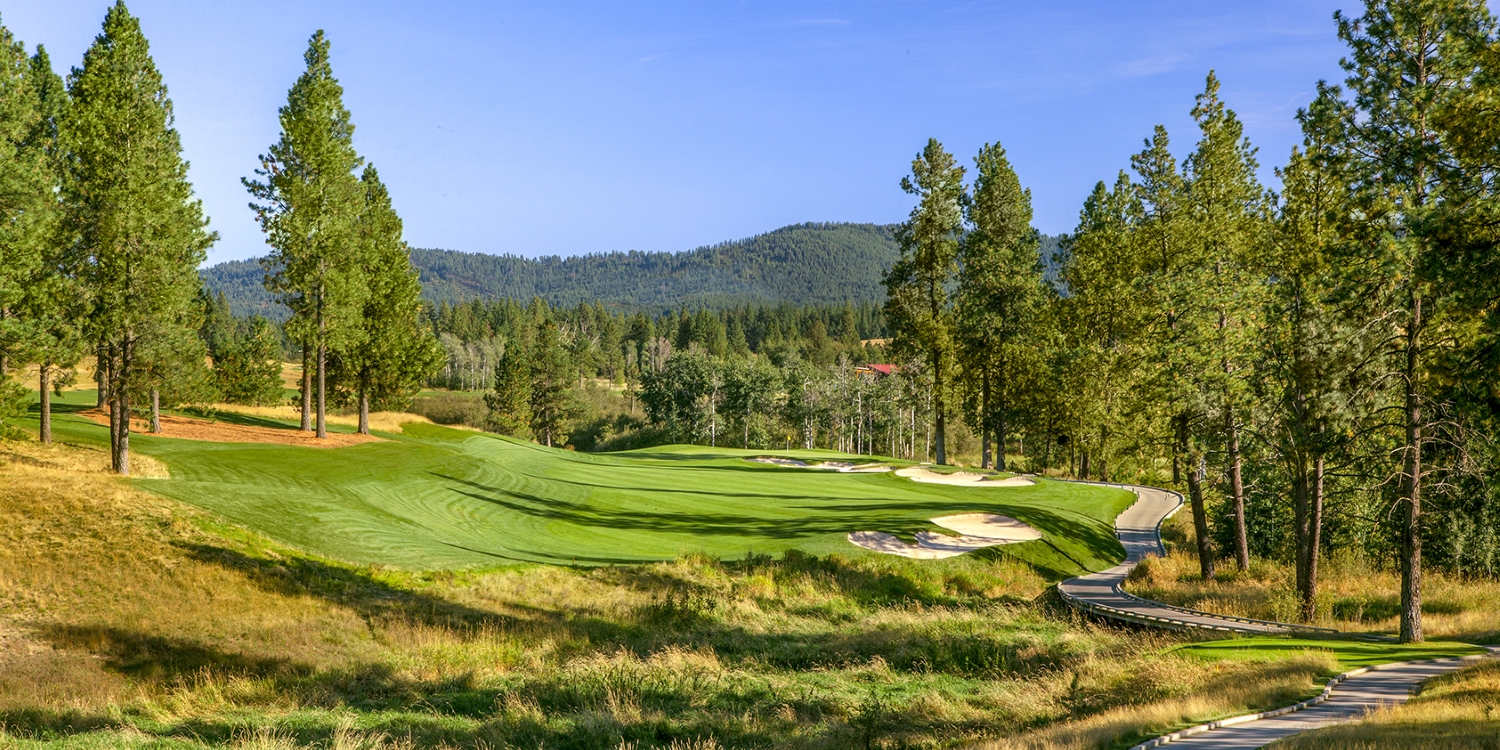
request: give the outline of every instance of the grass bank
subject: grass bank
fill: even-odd
[[[102,449],[18,443],[0,448],[0,743],[21,747],[358,747],[743,748],[944,747],[1088,727],[1095,746],[1108,746],[1173,724],[1290,699],[1312,690],[1337,664],[1327,656],[1299,654],[1264,661],[1174,656],[1175,636],[1119,630],[1085,623],[1051,602],[1047,577],[1027,563],[1003,556],[924,561],[869,555],[756,555],[725,563],[701,554],[645,565],[576,567],[524,564],[458,571],[404,571],[306,554],[195,508],[110,476]]]

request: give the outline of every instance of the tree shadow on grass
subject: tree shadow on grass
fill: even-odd
[[[256,557],[234,550],[213,545],[184,543],[178,545],[194,559],[240,573],[261,590],[288,596],[310,595],[353,610],[369,621],[401,620],[471,634],[485,627],[508,627],[518,624],[515,618],[386,584],[367,572],[298,556],[289,556],[274,560]]]

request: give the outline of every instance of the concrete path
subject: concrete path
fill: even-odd
[[[1116,532],[1127,554],[1126,561],[1108,570],[1067,579],[1057,586],[1065,600],[1082,611],[1115,620],[1177,630],[1195,629],[1260,634],[1283,634],[1324,630],[1296,625],[1220,615],[1171,606],[1129,595],[1121,588],[1128,573],[1149,554],[1164,555],[1158,526],[1183,505],[1183,498],[1176,492],[1143,486],[1111,485],[1134,491],[1140,498],[1116,519]],[[1312,706],[1272,711],[1277,716],[1243,716],[1190,729],[1140,744],[1134,750],[1164,746],[1188,748],[1243,749],[1258,748],[1285,737],[1326,726],[1358,720],[1379,707],[1404,702],[1423,681],[1473,663],[1473,657],[1382,665],[1344,678],[1326,691],[1326,699]],[[1492,649],[1492,655],[1500,654],[1500,649]]]
[[[1195,629],[1244,633],[1273,634],[1289,633],[1302,629],[1288,624],[1225,616],[1177,607],[1139,598],[1124,592],[1123,583],[1130,570],[1149,554],[1162,555],[1166,552],[1160,540],[1159,525],[1183,505],[1182,497],[1177,493],[1157,488],[1125,485],[1110,485],[1134,491],[1140,498],[1116,519],[1116,533],[1127,553],[1126,561],[1110,569],[1065,580],[1057,586],[1064,599],[1080,610],[1111,619],[1177,630]]]
[[[1367,714],[1381,707],[1403,703],[1409,699],[1416,688],[1424,681],[1474,663],[1475,656],[1384,665],[1345,679],[1331,690],[1326,701],[1297,711],[1269,718],[1246,717],[1242,722],[1226,726],[1208,725],[1197,733],[1182,737],[1171,736],[1136,746],[1140,749],[1164,746],[1189,749],[1250,750],[1307,731],[1363,719]]]

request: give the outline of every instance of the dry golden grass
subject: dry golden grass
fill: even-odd
[[[1420,696],[1405,704],[1376,711],[1360,723],[1328,728],[1281,741],[1271,746],[1277,750],[1458,750],[1500,748],[1500,662],[1488,661],[1430,681]]]
[[[1307,654],[1268,665],[1192,664],[1172,660],[1145,665],[1146,669],[1160,672],[1156,679],[1173,680],[1198,688],[1187,695],[1138,704],[1121,706],[1074,721],[1066,721],[979,746],[985,750],[1091,750],[1122,745],[1126,741],[1140,740],[1179,728],[1300,700],[1321,685],[1328,673],[1337,671],[1337,662],[1329,655]]]
[[[78,747],[150,746],[167,738],[186,747],[402,749],[419,747],[718,748],[942,747],[991,740],[994,747],[1095,746],[1209,717],[1287,702],[1315,687],[1334,667],[1320,656],[1274,662],[1213,662],[1162,654],[1177,636],[1135,633],[1089,624],[1047,602],[1048,581],[1011,559],[929,562],[797,555],[727,564],[699,555],[657,565],[587,569],[529,566],[459,573],[415,573],[341,565],[284,549],[109,475],[105,451],[29,443],[0,444],[0,745],[96,736]]]
[[[1229,561],[1221,562],[1216,580],[1204,582],[1200,574],[1189,513],[1178,513],[1164,530],[1171,552],[1164,558],[1148,560],[1132,572],[1126,587],[1134,594],[1181,606],[1239,616],[1282,621],[1298,621],[1300,610],[1290,565],[1267,560],[1253,560],[1249,573],[1239,574]],[[1317,619],[1311,624],[1353,632],[1393,632],[1399,629],[1399,573],[1387,567],[1355,555],[1326,556],[1321,563]],[[1424,571],[1424,630],[1429,638],[1486,641],[1500,639],[1500,581],[1457,577],[1433,570]]]

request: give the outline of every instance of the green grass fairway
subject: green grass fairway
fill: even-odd
[[[696,551],[727,559],[798,549],[812,553],[868,554],[845,541],[847,531],[878,530],[906,536],[932,527],[927,518],[971,511],[1006,513],[1044,532],[1043,540],[1007,546],[1005,551],[1057,577],[1107,567],[1124,555],[1113,534],[1113,520],[1135,497],[1122,490],[1046,481],[1031,487],[978,489],[918,483],[890,474],[844,474],[752,464],[742,458],[769,452],[675,446],[612,454],[592,454],[550,449],[493,435],[413,423],[400,435],[383,434],[387,441],[337,449],[189,441],[132,434],[132,449],[165,461],[173,478],[135,480],[142,488],[195,505],[282,542],[316,553],[361,564],[378,563],[406,569],[460,568],[522,561],[588,565],[654,561]],[[76,415],[64,403],[55,418],[55,435],[68,442],[103,445],[108,430]],[[777,451],[777,455],[811,458],[839,457],[827,452]],[[92,392],[69,393],[69,402],[92,404]],[[254,418],[223,414],[225,420],[266,423]]]
[[[1333,655],[1343,667],[1350,669],[1388,663],[1463,656],[1484,653],[1484,649],[1470,644],[1438,641],[1414,644],[1377,643],[1337,640],[1264,637],[1252,637],[1191,644],[1173,649],[1176,653],[1200,657],[1211,660],[1231,659],[1252,660],[1266,660],[1297,655],[1310,650],[1324,651]]]

